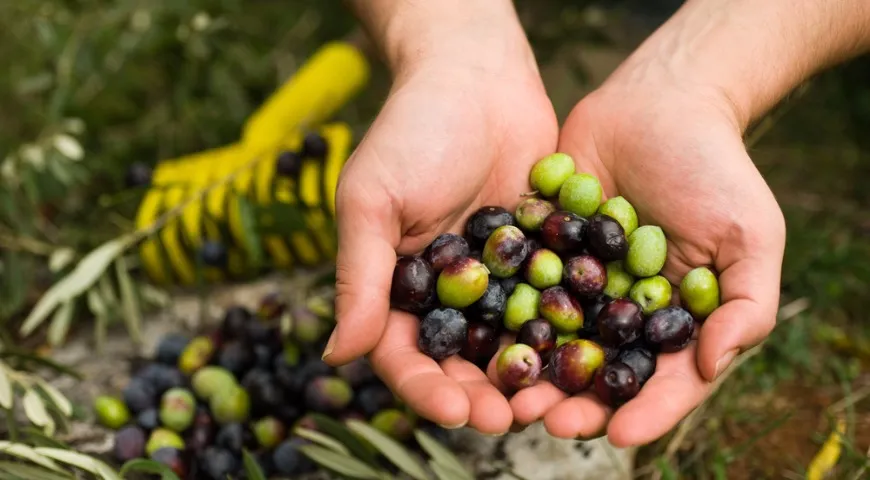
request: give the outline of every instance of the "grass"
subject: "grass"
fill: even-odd
[[[46,262],[60,244],[86,250],[128,228],[138,197],[120,192],[123,173],[132,161],[156,161],[225,144],[237,139],[242,122],[261,101],[323,42],[343,36],[355,22],[336,2],[244,2],[240,0],[152,1],[49,1],[0,3],[0,58],[8,70],[0,79],[0,102],[11,115],[0,117],[0,154],[17,154],[25,144],[41,145],[59,131],[70,131],[85,149],[83,162],[60,162],[50,154],[47,169],[30,160],[18,162],[13,176],[4,171],[0,196],[0,237],[4,276],[23,279],[1,287],[5,318],[21,313],[55,276]],[[757,354],[742,363],[688,425],[641,451],[638,472],[664,478],[800,478],[839,417],[847,427],[835,478],[859,478],[867,464],[870,444],[870,374],[870,326],[864,320],[870,301],[870,190],[866,187],[870,166],[870,101],[868,60],[863,59],[819,77],[752,149],[753,158],[777,195],[788,220],[788,241],[782,282],[783,303],[792,309]],[[579,93],[593,87],[625,51],[612,45],[579,1],[519,2],[558,112],[567,112]],[[387,87],[385,73],[378,69],[369,90],[338,115],[353,125],[359,138],[377,111]]]

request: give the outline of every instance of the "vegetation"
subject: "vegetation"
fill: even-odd
[[[40,2],[0,2],[0,58],[7,71],[0,79],[0,102],[7,113],[0,120],[0,360],[0,416],[13,443],[0,443],[0,469],[17,478],[39,478],[11,458],[25,458],[52,471],[66,464],[110,478],[104,465],[50,441],[50,433],[80,412],[44,380],[46,370],[75,375],[40,354],[42,344],[60,345],[71,331],[87,325],[98,339],[117,324],[125,324],[135,342],[142,310],[165,300],[165,295],[142,280],[136,255],[125,250],[141,192],[123,187],[124,172],[135,161],[150,163],[223,145],[238,139],[245,118],[322,43],[343,36],[355,23],[338,2],[244,2],[240,0],[152,1],[115,0],[51,1]],[[637,474],[668,478],[802,478],[815,458],[834,460],[836,478],[860,478],[867,473],[870,442],[870,327],[864,320],[870,283],[870,205],[870,138],[865,133],[870,125],[870,61],[863,58],[820,76],[782,105],[751,134],[751,152],[785,210],[789,232],[783,276],[781,321],[768,343],[746,354],[709,402],[666,438],[641,450]],[[627,47],[603,17],[580,2],[518,2],[560,115],[566,113],[579,93],[594,87],[607,65],[566,60],[589,48],[616,56]],[[387,87],[384,70],[377,70],[369,89],[338,115],[353,126],[358,139],[376,113]],[[21,330],[22,322],[52,285],[71,274],[84,256],[101,245],[104,253],[90,259],[101,268],[79,271],[45,317],[45,325]],[[840,440],[821,448],[829,438]]]

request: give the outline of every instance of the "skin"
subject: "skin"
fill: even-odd
[[[569,438],[606,435],[615,446],[639,445],[659,438],[706,398],[712,382],[741,350],[763,341],[775,324],[785,232],[784,220],[775,198],[748,156],[741,137],[747,127],[808,76],[869,49],[870,5],[864,0],[769,0],[690,0],[654,34],[596,91],[579,101],[560,132],[510,2],[499,0],[408,2],[397,0],[357,1],[360,19],[380,46],[394,74],[394,86],[384,108],[344,170],[338,190],[339,237],[337,327],[325,352],[326,362],[339,366],[367,353],[377,373],[418,413],[446,426],[469,425],[485,433],[502,433],[541,420],[553,436]],[[488,368],[489,381],[468,362],[452,358],[438,364],[415,351],[416,321],[410,315],[388,311],[389,281],[397,253],[419,252],[441,232],[461,232],[462,220],[481,205],[496,204],[515,209],[534,161],[556,150],[573,155],[578,170],[600,178],[606,199],[621,194],[635,206],[641,223],[660,225],[668,237],[668,261],[661,273],[674,285],[693,267],[709,264],[719,272],[723,305],[707,319],[696,341],[679,353],[661,356],[655,373],[640,394],[614,414],[588,391],[570,398],[545,381],[519,392],[508,403],[500,392],[494,361]]]

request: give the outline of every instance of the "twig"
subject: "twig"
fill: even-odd
[[[4,232],[0,232],[0,246],[7,249],[15,251],[22,251],[34,254],[40,256],[49,256],[60,247],[29,237],[23,237]]]
[[[870,448],[867,449],[866,455],[867,459],[864,464],[856,473],[851,480],[859,480],[860,478],[864,478],[864,475],[867,471],[870,466]]]
[[[858,390],[853,392],[837,402],[828,407],[829,413],[838,413],[847,408],[862,400],[870,395],[870,384]]]

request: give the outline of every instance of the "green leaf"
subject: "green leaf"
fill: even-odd
[[[247,449],[243,449],[242,456],[247,480],[267,480],[265,475],[259,465]]]
[[[391,477],[384,477],[384,472],[380,472],[359,460],[350,456],[343,455],[323,447],[316,445],[306,445],[299,447],[300,451],[314,462],[328,469],[343,475],[359,479],[382,479]]]
[[[98,285],[102,297],[105,301],[108,312],[110,316],[119,307],[119,301],[109,276],[104,274],[98,281]]]
[[[127,461],[122,467],[119,474],[123,477],[128,473],[135,472],[149,473],[161,475],[161,480],[180,480],[178,476],[167,466],[158,462],[148,459],[140,458]]]
[[[316,431],[307,429],[298,426],[294,431],[295,434],[301,437],[325,447],[338,453],[346,455],[351,455],[350,451],[342,444],[338,441],[326,435]]]
[[[138,296],[133,286],[133,282],[129,273],[125,258],[121,255],[115,263],[121,297],[122,310],[122,314],[132,341],[137,344],[141,343],[141,330],[142,318]]]
[[[28,351],[11,347],[7,347],[6,351],[0,352],[0,355],[17,358],[23,360],[35,363],[47,368],[66,374],[78,380],[83,380],[83,375],[73,369],[56,362],[49,358],[38,355]]]
[[[441,444],[430,435],[420,429],[414,431],[415,438],[420,446],[431,458],[435,462],[457,473],[457,479],[463,479],[474,480],[473,474],[467,471],[466,467],[462,463],[452,452]]]
[[[65,134],[57,134],[53,139],[53,144],[56,150],[68,159],[77,161],[82,159],[84,152],[79,142],[72,136]]]
[[[43,400],[36,391],[32,389],[28,389],[25,394],[22,400],[22,404],[27,418],[35,425],[42,427],[49,428],[53,426],[53,421],[47,411],[43,402]]]
[[[311,414],[312,419],[320,430],[327,435],[339,441],[348,448],[355,458],[357,458],[372,466],[378,466],[377,451],[374,446],[367,442],[351,431],[343,424],[327,416],[320,414]]]
[[[94,459],[97,469],[97,473],[105,480],[123,480],[114,469],[104,462]]]
[[[6,409],[10,409],[13,405],[12,384],[7,373],[7,367],[4,362],[0,361],[0,407]]]
[[[34,446],[41,446],[61,448],[70,449],[69,445],[51,436],[45,435],[45,433],[35,427],[27,426],[21,429],[21,432],[26,435],[27,441]]]
[[[20,329],[20,333],[25,336],[30,334],[43,323],[50,313],[60,304],[78,296],[89,289],[102,275],[110,263],[122,253],[129,243],[129,237],[125,236],[108,241],[88,254],[80,261],[72,272],[56,283],[43,295],[24,321]]]
[[[19,463],[15,463],[8,461],[0,461],[0,470],[16,477],[29,480],[74,480],[75,476],[71,473],[59,473],[35,466]]]
[[[346,423],[350,429],[360,435],[376,447],[384,456],[405,473],[415,479],[420,480],[428,480],[428,477],[423,467],[412,455],[407,449],[398,442],[385,434],[365,423],[357,420],[350,420]]]
[[[249,262],[252,267],[258,267],[263,264],[264,258],[264,254],[259,225],[254,206],[243,196],[237,196],[239,215],[246,241],[244,247],[248,257]]]
[[[263,234],[271,234],[284,236],[288,236],[293,233],[308,230],[308,226],[302,209],[298,206],[279,202],[253,207],[254,216],[259,232]]]
[[[74,310],[74,300],[67,300],[61,304],[60,308],[56,309],[49,327],[47,335],[48,342],[52,346],[57,346],[63,343],[69,330],[73,316]]]
[[[63,415],[68,417],[72,415],[73,411],[72,405],[68,399],[59,391],[49,383],[41,379],[39,381],[40,389],[45,393]]]
[[[0,452],[27,460],[44,467],[57,472],[63,472],[60,466],[50,459],[42,455],[34,449],[26,445],[18,443],[13,443],[6,441],[0,441]]]
[[[57,461],[62,462],[89,472],[96,475],[102,475],[101,469],[97,460],[87,455],[75,451],[50,447],[38,447],[33,450],[46,457],[52,458]]]
[[[456,480],[462,478],[473,478],[468,476],[467,472],[463,471],[457,471],[451,467],[448,466],[430,459],[428,463],[431,469],[439,480]]]

